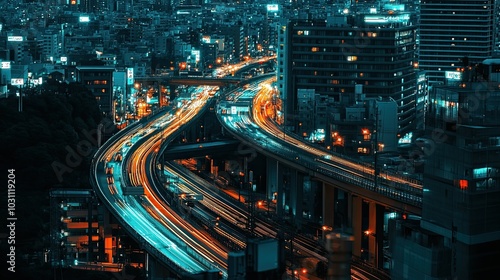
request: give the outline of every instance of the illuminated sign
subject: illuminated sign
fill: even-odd
[[[11,68],[10,63],[10,61],[4,61],[2,62],[1,63],[1,69],[9,69]]]
[[[449,80],[453,80],[460,81],[462,78],[462,73],[457,71],[445,71],[445,78]]]
[[[21,42],[23,41],[23,37],[21,36],[8,36],[7,39],[7,41],[12,42]]]
[[[33,79],[32,81],[33,85],[41,85],[42,83],[42,77],[37,78],[39,79]]]
[[[272,12],[280,11],[279,10],[279,6],[276,4],[268,4],[267,7],[267,11]]]
[[[200,61],[200,50],[194,50],[194,49],[191,51],[191,55],[195,57],[195,61],[198,62]]]
[[[24,85],[24,79],[20,78],[22,79],[16,78],[12,78],[11,81],[11,85]]]
[[[80,16],[79,18],[79,22],[89,22],[90,20],[89,16]]]
[[[405,9],[405,8],[404,4],[384,4],[384,8],[385,10],[400,11],[404,11]]]
[[[134,69],[132,68],[127,68],[127,83],[128,85],[132,85],[134,82]]]
[[[61,57],[60,60],[62,62],[67,62],[67,57]]]
[[[402,14],[400,15],[392,15],[388,16],[380,15],[366,15],[364,19],[365,23],[386,23],[403,22],[407,21],[411,18],[409,14]]]

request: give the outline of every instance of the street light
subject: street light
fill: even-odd
[[[332,231],[333,229],[332,227],[325,225],[324,224],[321,228],[322,232],[322,240],[326,239],[325,238],[325,235],[326,231]]]

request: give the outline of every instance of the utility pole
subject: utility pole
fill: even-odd
[[[255,220],[255,205],[253,193],[253,171],[249,170],[249,179],[248,183],[249,189],[249,209],[248,226],[250,230],[251,234],[251,236],[254,236]]]
[[[19,98],[18,111],[21,112],[23,111],[23,100],[22,96],[23,92],[22,89],[23,85],[21,85],[19,89]]]
[[[379,174],[378,163],[378,132],[379,112],[378,103],[379,102],[375,101],[375,117],[374,134],[374,138],[373,140],[374,144],[374,148],[373,152],[374,156],[374,183],[375,189],[378,189],[378,178]]]

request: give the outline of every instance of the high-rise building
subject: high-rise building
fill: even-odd
[[[97,200],[94,196],[92,191],[88,190],[75,189],[69,190],[55,189],[50,191],[51,211],[51,226],[50,230],[51,242],[51,264],[64,266],[73,265],[75,261],[91,262],[96,261],[108,261],[104,258],[102,232],[98,231],[103,222],[98,219],[103,209],[99,209]]]
[[[61,44],[62,46],[62,39],[60,31],[56,30],[47,30],[44,34],[40,34],[40,36],[37,42],[40,50],[41,56],[42,61],[55,61],[59,59],[62,53]]]
[[[98,103],[100,109],[103,115],[109,116],[114,119],[114,108],[113,85],[113,72],[115,72],[115,66],[77,66],[76,69],[76,77],[77,81],[81,83],[92,92]]]
[[[431,0],[422,0],[420,6],[419,60],[418,58],[419,68],[427,72],[429,84],[444,83],[447,73],[458,71],[457,69],[464,66],[464,58],[468,57],[469,63],[479,63],[484,59],[491,56],[495,46],[496,34],[498,30],[497,11],[498,1],[490,0],[461,0],[453,1]]]
[[[404,238],[396,238],[396,243],[392,243],[394,266],[393,277],[397,279],[413,278],[418,279],[483,279],[499,273],[499,267],[497,261],[500,257],[500,168],[500,81],[497,72],[500,67],[500,59],[489,59],[481,63],[478,72],[482,72],[487,79],[483,81],[481,76],[472,74],[458,85],[434,85],[430,94],[426,139],[422,139],[419,145],[426,158],[423,189],[422,212],[420,223],[401,223],[399,236]]]
[[[304,89],[314,89],[316,95],[326,98],[339,106],[351,105],[357,101],[355,90],[356,86],[362,85],[363,93],[367,98],[391,98],[397,103],[398,133],[401,137],[415,128],[416,95],[416,74],[414,69],[415,57],[415,43],[417,27],[410,22],[410,13],[394,13],[389,16],[385,14],[366,14],[330,16],[327,20],[292,20],[287,25],[279,24],[277,50],[278,56],[277,85],[285,104],[285,121],[296,130],[301,121],[298,117],[298,93]]]

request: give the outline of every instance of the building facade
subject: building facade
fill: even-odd
[[[426,127],[426,137],[419,145],[426,158],[424,176],[424,185],[421,221],[412,226],[401,224],[399,233],[394,250],[394,264],[393,277],[399,279],[413,277],[420,279],[426,278],[441,279],[484,279],[499,272],[497,262],[500,254],[500,224],[500,148],[500,98],[499,81],[494,73],[488,73],[487,79],[466,74],[472,79],[463,81],[457,85],[434,85],[431,91],[429,101],[429,111]],[[500,67],[500,60],[488,60],[483,74]]]
[[[76,76],[77,82],[81,83],[92,92],[98,103],[100,109],[103,114],[110,117],[114,120],[114,108],[113,85],[113,72],[115,72],[115,66],[79,66],[76,69]]]
[[[497,39],[498,23],[496,14],[499,5],[498,1],[490,0],[485,1],[481,0],[472,1],[466,0],[453,1],[425,0],[420,3],[419,60],[418,58],[419,68],[427,72],[430,85],[444,83],[447,72],[458,72],[467,62],[463,60],[467,56],[469,63],[478,63],[492,55]]]
[[[285,25],[281,23],[278,30],[277,67],[277,85],[284,103],[285,119],[288,126],[296,130],[301,121],[298,112],[298,92],[304,89],[314,89],[316,94],[332,102],[334,107],[343,107],[352,105],[357,103],[356,87],[362,84],[362,93],[368,98],[390,98],[396,102],[397,106],[398,129],[397,134],[401,137],[415,128],[416,96],[416,74],[414,70],[417,27],[410,22],[410,13],[401,13],[390,16],[371,14],[358,14],[354,16],[342,15],[330,17],[326,20],[292,20]],[[319,128],[312,127],[307,130],[314,130]]]

